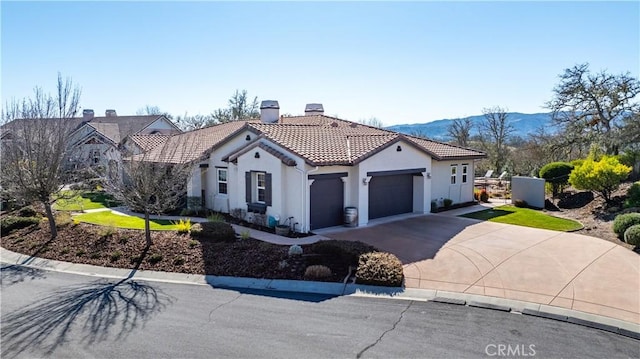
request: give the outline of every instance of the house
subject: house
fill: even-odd
[[[407,213],[429,213],[433,199],[450,198],[454,204],[473,201],[473,183],[474,161],[486,157],[483,152],[410,136],[324,115],[321,104],[308,105],[304,116],[280,117],[278,101],[262,101],[260,120],[230,122],[172,136],[166,144],[174,149],[181,143],[192,143],[196,148],[188,153],[177,152],[171,157],[162,157],[165,162],[193,162],[192,175],[188,184],[188,197],[198,197],[203,206],[220,212],[258,214],[283,219],[290,219],[296,231],[304,232],[343,224],[345,207],[355,207],[358,211],[357,225],[363,226],[373,219]],[[160,146],[147,153],[149,158],[160,157]]]
[[[104,165],[110,160],[119,161],[122,152],[134,154],[145,152],[162,143],[171,135],[182,132],[173,122],[163,115],[123,116],[118,116],[115,110],[107,110],[104,117],[94,117],[94,111],[86,108],[83,112],[83,122],[71,133],[69,141],[70,150],[69,163],[74,167],[82,167],[88,165]]]

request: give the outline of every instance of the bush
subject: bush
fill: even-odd
[[[625,231],[630,227],[634,225],[640,224],[640,213],[625,213],[627,214],[622,214],[615,217],[613,224],[613,230],[618,236],[618,238],[623,239]]]
[[[485,202],[485,203],[489,201],[489,195],[485,188],[480,191],[480,193],[479,198],[481,202]]]
[[[185,263],[185,259],[183,257],[180,256],[175,258],[174,257],[173,264],[178,266],[180,265],[183,265]]]
[[[192,227],[191,221],[190,218],[185,219],[181,219],[177,222],[172,222],[177,228],[177,232],[180,234],[185,234],[189,233]]]
[[[443,204],[445,208],[449,208],[453,203],[453,200],[449,199],[450,198],[446,198],[443,200]]]
[[[208,239],[218,242],[231,242],[235,241],[235,233],[232,226],[230,224],[223,222],[205,222],[203,223],[199,223],[197,227],[194,223],[191,229],[191,236],[194,237]]]
[[[117,233],[117,229],[115,226],[111,225],[107,226],[105,226],[100,229],[98,233],[100,236],[101,237],[105,238],[109,238],[116,234]]]
[[[21,217],[33,217],[37,216],[38,213],[37,212],[32,206],[28,206],[21,208],[18,212],[18,216]]]
[[[358,267],[356,273],[356,283],[360,284],[364,284],[384,286],[397,287],[401,286],[403,281],[403,271],[402,264],[398,258],[392,254],[384,252],[374,252],[360,255]]]
[[[207,218],[208,221],[211,222],[224,222],[225,219],[224,216],[219,213],[211,213]]]
[[[323,265],[312,265],[307,267],[304,274],[304,280],[325,280],[331,277],[332,275],[331,269]]]
[[[314,253],[346,263],[349,265],[357,265],[360,255],[371,252],[378,252],[377,248],[359,241],[329,240],[317,242],[311,245],[310,251]]]
[[[627,194],[627,198],[624,205],[627,208],[636,207],[640,207],[640,181],[633,183],[631,187],[628,189]]]
[[[68,225],[72,223],[73,221],[71,214],[67,212],[57,212],[55,216],[55,222],[57,227],[63,227]]]
[[[293,256],[299,256],[303,254],[303,250],[301,246],[297,245],[291,245],[288,250],[288,254],[290,257]]]
[[[520,208],[526,208],[528,207],[528,203],[525,200],[517,199],[513,201],[514,206]]]
[[[163,259],[163,256],[160,254],[153,254],[148,258],[148,262],[151,264],[155,264],[159,262]]]
[[[553,197],[557,197],[558,193],[562,191],[563,187],[567,185],[569,177],[574,167],[572,164],[564,162],[551,162],[542,167],[539,172],[539,177],[545,179],[547,183],[550,183],[552,188]]]
[[[611,195],[619,186],[622,181],[627,177],[631,170],[631,168],[622,164],[613,156],[602,156],[600,160],[596,161],[590,158],[586,160],[578,167],[573,170],[569,178],[569,182],[574,188],[582,190],[588,190],[597,192],[603,197],[608,205],[611,201]]]
[[[640,224],[636,224],[628,228],[627,229],[624,233],[624,241],[629,244],[634,245],[640,245]]]
[[[110,256],[111,263],[112,262],[118,261],[121,258],[122,254],[120,251],[114,251]]]
[[[198,241],[194,240],[190,240],[188,244],[189,247],[191,248],[195,248],[199,243]]]
[[[12,232],[12,231],[28,227],[34,225],[40,224],[40,219],[36,217],[30,217],[8,216],[3,216],[0,220],[0,235],[6,235]]]

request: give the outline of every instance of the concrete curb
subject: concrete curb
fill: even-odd
[[[13,252],[0,247],[0,262],[12,265],[18,265],[38,269],[90,276],[110,278],[119,278],[134,277],[139,280],[183,284],[209,285],[215,288],[234,289],[251,289],[331,295],[339,296],[344,295],[360,297],[372,297],[376,298],[427,301],[453,305],[464,305],[546,318],[585,326],[611,332],[636,339],[640,339],[640,324],[633,323],[594,314],[542,304],[494,297],[437,290],[409,288],[372,286],[368,285],[288,280],[187,274],[141,270],[133,271],[129,269],[115,268],[65,262],[29,256]]]

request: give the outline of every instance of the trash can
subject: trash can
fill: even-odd
[[[268,227],[271,228],[275,228],[279,223],[279,219],[280,219],[278,215],[274,216],[269,216],[268,219]]]
[[[344,211],[344,225],[348,227],[355,227],[357,226],[358,212],[357,208],[355,207],[346,207]]]

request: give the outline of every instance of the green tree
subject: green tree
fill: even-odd
[[[562,188],[568,184],[569,177],[571,173],[574,168],[574,166],[569,163],[563,162],[553,162],[547,164],[540,169],[539,176],[545,180],[552,185],[553,197],[555,198],[562,189]]]
[[[588,157],[583,163],[574,169],[569,177],[569,183],[577,189],[590,190],[598,193],[603,197],[607,204],[611,204],[611,195],[619,186],[622,181],[627,178],[631,170],[630,167],[620,163],[616,157],[604,155],[599,160],[595,160],[592,156]]]
[[[565,145],[573,145],[578,144],[585,147],[594,142],[599,144],[604,149],[606,154],[616,154],[629,140],[629,135],[635,134],[636,139],[639,132],[637,122],[640,106],[636,98],[640,91],[640,82],[628,73],[617,75],[613,75],[602,71],[598,73],[590,73],[589,65],[585,63],[566,69],[560,77],[560,82],[553,90],[554,98],[545,105],[552,111],[553,120],[560,126],[564,139]]]
[[[252,101],[248,97],[247,90],[236,90],[228,102],[228,107],[215,110],[211,115],[212,118],[220,123],[226,123],[231,121],[246,120],[259,117],[260,116],[258,98],[254,97]]]

